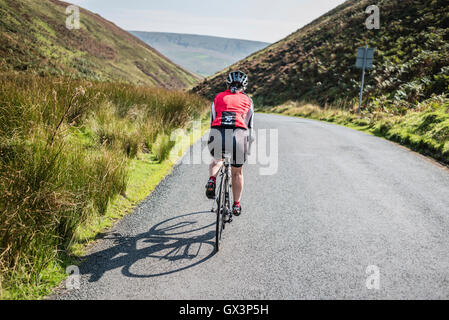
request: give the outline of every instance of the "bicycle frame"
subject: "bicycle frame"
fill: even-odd
[[[224,161],[219,173],[219,176],[222,182],[224,178],[224,186],[227,203],[231,204],[230,203],[230,190],[232,186],[232,182],[231,163],[231,156],[226,154],[225,155]],[[215,205],[218,204],[218,199],[216,196],[213,206],[211,210],[211,212],[215,212]],[[231,208],[229,204],[229,209]],[[221,181],[220,184],[221,186]]]

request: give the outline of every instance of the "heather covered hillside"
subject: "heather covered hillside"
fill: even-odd
[[[69,74],[73,77],[104,81],[121,81],[139,84],[169,88],[183,88],[190,87],[198,81],[198,77],[176,65],[154,49],[114,24],[93,13],[80,8],[80,29],[69,30],[66,26],[66,20],[69,15],[65,13],[69,4],[58,0],[42,0],[38,1],[30,0],[0,0],[0,71],[9,71],[58,76]]]
[[[231,69],[241,69],[249,73],[251,83],[248,89],[259,105],[273,106],[290,100],[310,102],[316,102],[322,106],[329,105],[340,106],[353,105],[357,100],[360,85],[361,71],[354,68],[357,47],[368,45],[376,48],[374,69],[367,73],[367,82],[364,107],[373,107],[380,106],[402,110],[416,107],[418,102],[428,99],[433,95],[440,95],[449,92],[449,6],[446,0],[389,0],[371,1],[349,0],[286,38],[236,64],[219,74],[207,79],[193,90],[211,98],[217,91],[222,89],[225,73]],[[380,30],[368,30],[364,24],[368,16],[364,9],[374,4],[380,7]]]

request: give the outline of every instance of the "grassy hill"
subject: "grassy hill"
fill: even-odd
[[[224,38],[218,37],[187,34],[166,33],[154,32],[129,31],[133,34],[162,53],[176,63],[191,71],[203,76],[209,76],[246,57],[253,53],[262,49],[269,45],[269,43],[254,41]]]
[[[82,27],[78,30],[70,30],[66,28],[66,8],[69,4],[61,1],[53,0],[42,0],[38,1],[30,0],[0,0],[0,71],[10,71],[31,73],[43,75],[71,75],[77,77],[103,81],[115,80],[168,88],[181,88],[190,87],[198,81],[198,77],[176,65],[151,47],[105,19],[84,9],[80,10],[81,16],[80,21]]]
[[[367,82],[364,105],[366,108],[380,106],[392,109],[403,110],[417,107],[418,103],[433,96],[449,92],[449,6],[446,0],[388,0],[372,1],[349,0],[286,38],[247,58],[218,74],[207,79],[193,90],[210,98],[223,87],[225,73],[230,69],[241,69],[249,73],[250,80],[249,93],[253,95],[257,104],[271,106],[290,101],[316,102],[321,106],[331,105],[338,106],[353,105],[357,100],[361,76],[361,71],[354,68],[357,47],[368,45],[376,48],[374,69],[367,73]],[[368,30],[365,26],[366,17],[365,8],[373,3],[380,7],[381,26],[380,30]]]

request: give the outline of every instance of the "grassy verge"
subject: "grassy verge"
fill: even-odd
[[[207,119],[202,117],[201,122],[202,126],[200,131],[187,130],[188,134],[184,135],[182,141],[178,141],[179,147],[179,152],[171,157],[163,161],[158,161],[156,154],[146,153],[139,153],[136,158],[131,160],[128,167],[128,175],[127,186],[125,192],[115,197],[109,205],[104,215],[96,215],[91,217],[90,221],[80,226],[77,231],[75,240],[68,249],[68,253],[74,256],[81,256],[85,254],[85,250],[88,244],[95,240],[97,235],[101,232],[113,226],[115,222],[130,212],[141,202],[147,198],[156,187],[166,176],[170,174],[176,162],[193,143],[202,137],[209,126],[209,117],[207,114]]]
[[[442,97],[435,97],[419,104],[417,108],[404,111],[399,114],[383,109],[365,111],[359,116],[352,110],[333,109],[333,108],[324,109],[318,106],[311,104],[292,102],[280,106],[258,110],[264,112],[277,113],[292,116],[296,116],[330,122],[360,130],[394,141],[410,148],[415,151],[434,158],[442,163],[449,164],[449,99]]]
[[[147,196],[171,169],[173,164],[168,157],[174,145],[169,138],[174,129],[187,128],[191,121],[202,116],[208,103],[203,99],[187,93],[133,86],[120,83],[98,83],[81,80],[73,81],[62,78],[46,78],[0,74],[0,101],[0,213],[0,299],[38,299],[48,294],[65,276],[65,266],[76,264],[86,245],[102,230],[110,226]]]
[[[39,281],[35,283],[24,282],[21,278],[25,275],[16,274],[15,285],[7,291],[4,292],[3,299],[40,299],[51,293],[51,291],[67,277],[65,268],[70,265],[78,265],[82,261],[80,257],[84,255],[89,245],[95,241],[98,234],[113,226],[115,223],[126,215],[132,212],[137,205],[148,197],[158,184],[171,172],[175,162],[168,159],[162,162],[156,161],[154,155],[141,153],[136,158],[130,161],[128,175],[127,187],[125,193],[117,196],[110,202],[104,215],[97,215],[93,216],[78,229],[76,233],[76,237],[66,252],[60,254],[43,270],[39,276]],[[201,137],[200,135],[193,136],[193,141],[184,141],[181,153],[190,146],[192,142]],[[203,133],[209,122],[204,120],[205,125],[201,132]]]

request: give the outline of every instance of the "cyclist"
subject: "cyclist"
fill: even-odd
[[[210,199],[215,199],[216,179],[218,174],[223,164],[223,157],[224,153],[228,153],[232,155],[232,189],[234,202],[233,205],[233,215],[240,216],[242,209],[240,203],[244,184],[243,171],[243,164],[247,161],[248,151],[248,142],[253,140],[252,132],[254,116],[254,105],[252,99],[244,93],[248,84],[248,78],[246,74],[240,71],[233,71],[228,76],[226,81],[227,85],[227,90],[217,95],[214,100],[211,107],[211,132],[208,144],[212,159],[209,169],[210,178],[206,186],[206,196]]]

